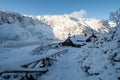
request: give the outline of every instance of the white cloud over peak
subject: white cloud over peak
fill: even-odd
[[[68,15],[72,16],[70,17],[80,18],[85,17],[87,14],[86,10],[83,10],[83,9],[79,11],[75,11]]]

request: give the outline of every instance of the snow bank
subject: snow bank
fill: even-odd
[[[120,50],[120,34],[119,36],[120,32],[120,27],[112,28],[110,32],[103,35],[94,42],[93,42],[86,46],[82,48],[79,52],[79,59],[80,65],[83,70],[84,71],[89,75],[88,79],[91,80],[115,80],[119,79],[120,75],[120,54],[119,56]]]

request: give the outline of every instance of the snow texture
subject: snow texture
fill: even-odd
[[[45,50],[46,54],[44,55],[39,54],[41,53],[33,54],[31,53],[33,52],[37,52],[38,48],[41,46],[49,45],[54,44],[55,40],[65,40],[68,36],[69,32],[71,36],[77,35],[75,36],[77,37],[72,37],[73,42],[77,41],[73,39],[80,39],[82,38],[84,40],[90,36],[92,34],[94,34],[98,37],[95,39],[91,39],[93,40],[89,42],[85,42],[86,45],[82,46],[81,48],[67,47],[69,49],[64,56],[61,57],[56,59],[55,63],[50,67],[49,66],[49,71],[45,74],[36,78],[38,80],[120,80],[120,26],[116,26],[114,23],[110,22],[106,24],[101,21],[96,19],[78,18],[68,15],[62,15],[56,16],[58,15],[50,16],[49,15],[43,16],[24,16],[17,13],[8,11],[0,10],[0,71],[8,70],[11,69],[11,70],[20,69],[19,65],[28,63],[29,62],[52,55],[54,52],[58,52],[59,50],[53,47],[56,47],[56,45],[51,46],[54,48],[50,49],[49,48],[51,47],[41,47]],[[85,38],[84,39],[85,36],[89,36]]]

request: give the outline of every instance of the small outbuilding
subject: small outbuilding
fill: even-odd
[[[67,46],[77,47],[81,47],[82,46],[86,44],[82,42],[78,42],[74,36],[70,37],[70,35],[62,44],[62,45]]]
[[[98,37],[92,33],[93,34],[91,34],[87,36],[82,36],[78,35],[74,36],[76,35],[72,36],[68,36],[68,38],[63,42],[62,43],[63,46],[67,46],[78,47],[84,46],[86,43],[87,42],[91,42],[93,38],[94,39]]]

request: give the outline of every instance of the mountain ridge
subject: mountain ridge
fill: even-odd
[[[51,15],[43,16],[34,16],[20,15],[19,13],[13,12],[8,11],[0,10],[0,34],[4,34],[0,37],[2,40],[39,40],[43,38],[43,39],[54,40],[58,39],[63,40],[65,40],[68,36],[68,35],[70,31],[71,35],[83,35],[91,33],[93,31],[97,33],[103,33],[108,32],[110,27],[115,27],[115,24],[113,23],[110,24],[108,23],[109,28],[104,25],[102,21],[94,19],[81,18],[77,18],[71,17],[68,15],[57,15],[49,16]],[[8,35],[12,35],[13,36],[8,36]]]

